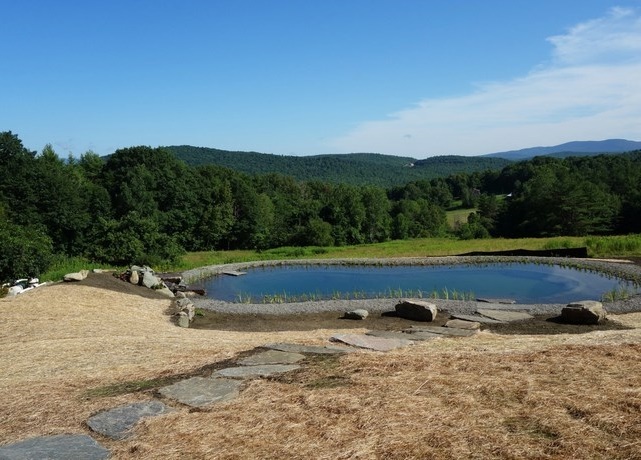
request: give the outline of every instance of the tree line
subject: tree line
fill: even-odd
[[[415,181],[388,189],[372,185],[355,185],[299,180],[276,173],[251,175],[215,165],[189,166],[164,148],[140,147],[121,149],[105,159],[89,151],[78,158],[61,159],[49,144],[39,154],[25,148],[17,135],[4,131],[0,136],[0,279],[39,274],[56,256],[83,257],[98,262],[120,265],[135,263],[155,264],[177,260],[184,251],[203,251],[225,249],[263,249],[285,246],[335,246],[379,242],[395,239],[444,236],[452,233],[447,224],[445,211],[458,199],[467,207],[479,209],[453,233],[460,238],[496,236],[537,236],[629,232],[640,232],[641,154],[561,159],[541,158],[508,166],[500,171],[488,171]]]

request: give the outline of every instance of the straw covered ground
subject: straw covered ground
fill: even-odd
[[[140,423],[133,439],[117,442],[94,436],[118,458],[146,458],[231,459],[264,458],[326,459],[581,458],[641,459],[641,312],[616,315],[615,320],[633,329],[603,330],[580,334],[532,335],[502,335],[485,331],[472,338],[435,340],[388,353],[362,352],[335,358],[309,358],[302,370],[281,377],[249,381],[237,399],[205,410],[192,410],[169,401],[175,412]],[[249,331],[180,329],[165,312],[172,301],[105,275],[92,275],[82,283],[45,286],[13,298],[0,299],[0,445],[39,435],[90,432],[84,423],[91,414],[126,403],[153,398],[156,388],[180,375],[206,375],[215,364],[267,343],[283,341],[322,345],[334,331],[327,329]]]

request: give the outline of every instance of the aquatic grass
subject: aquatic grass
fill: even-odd
[[[623,300],[627,300],[635,295],[635,291],[630,289],[624,285],[619,287],[615,288],[604,293],[600,299],[604,302],[613,302]]]
[[[260,299],[257,303],[262,304],[271,304],[298,303],[312,301],[337,300],[359,300],[376,299],[427,298],[445,300],[450,300],[471,301],[475,299],[475,294],[471,291],[466,292],[462,291],[443,289],[442,291],[434,290],[430,292],[426,292],[421,289],[404,289],[400,288],[389,288],[385,291],[371,292],[367,292],[363,290],[358,290],[347,292],[335,290],[328,294],[324,295],[318,291],[298,294],[294,294],[286,292],[269,294],[261,294]],[[255,303],[251,295],[244,293],[239,293],[236,298],[234,303],[250,304]]]

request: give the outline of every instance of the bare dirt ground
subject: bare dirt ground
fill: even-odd
[[[583,333],[512,334],[517,331],[486,330],[472,338],[435,340],[388,353],[360,352],[338,358],[310,359],[301,371],[278,378],[249,381],[238,399],[206,410],[194,410],[169,402],[176,410],[172,414],[141,422],[133,439],[116,442],[94,436],[113,452],[114,458],[184,458],[188,459],[305,458],[418,458],[641,458],[641,312],[612,316],[614,328]],[[219,327],[211,329],[181,329],[165,314],[171,301],[143,288],[132,286],[107,275],[91,275],[85,282],[44,286],[16,297],[0,299],[0,446],[34,436],[67,433],[88,433],[85,420],[96,412],[130,402],[148,400],[156,395],[155,379],[166,380],[181,375],[207,374],[212,366],[267,343],[282,341],[322,345],[333,332],[344,330],[345,319],[327,318],[310,326],[299,318],[267,324],[263,318],[244,318],[241,327],[230,318],[219,318]],[[352,325],[355,332],[373,327]]]

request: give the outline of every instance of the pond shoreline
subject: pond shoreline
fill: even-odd
[[[616,262],[611,260],[538,257],[482,256],[449,256],[443,257],[376,258],[340,259],[306,259],[258,261],[206,266],[184,272],[183,277],[187,283],[196,283],[202,279],[229,271],[241,271],[248,268],[290,265],[354,265],[377,266],[417,265],[423,266],[461,264],[477,265],[501,263],[528,263],[557,265],[581,269],[592,270],[641,284],[641,267],[635,264]],[[231,314],[262,314],[285,315],[315,313],[332,311],[341,312],[359,308],[363,308],[373,313],[381,313],[392,310],[399,299],[391,298],[340,300],[328,300],[273,304],[253,303],[237,303],[205,298],[193,298],[196,308]],[[436,304],[438,308],[453,313],[474,313],[478,307],[523,310],[535,314],[548,314],[560,311],[566,304],[490,304],[473,301],[426,299]],[[641,311],[641,294],[626,300],[620,300],[606,303],[605,308],[612,313],[624,313]]]

